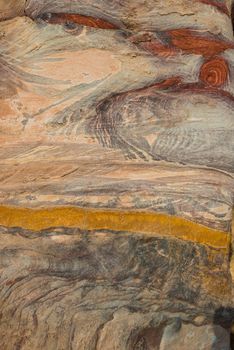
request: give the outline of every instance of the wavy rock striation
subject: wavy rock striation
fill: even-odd
[[[6,1],[0,1],[0,262],[0,349],[91,350],[229,350],[231,329],[234,318],[231,270],[231,230],[234,187],[234,45],[231,20],[233,3],[229,0],[173,0],[86,1],[48,0]]]

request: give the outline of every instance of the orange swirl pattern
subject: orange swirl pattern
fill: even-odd
[[[204,83],[209,86],[216,87],[220,87],[224,85],[227,81],[229,76],[229,68],[227,62],[222,58],[221,57],[217,57],[206,62],[202,65],[200,72],[200,80]]]

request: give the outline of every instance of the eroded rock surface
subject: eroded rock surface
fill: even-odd
[[[232,1],[191,0],[165,1],[149,0],[81,1],[51,0],[0,1],[0,293],[0,349],[9,350],[68,350],[171,350],[229,350],[230,330],[234,319],[231,270],[231,227],[233,202],[234,138],[234,45],[231,18]]]

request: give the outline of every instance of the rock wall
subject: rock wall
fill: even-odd
[[[231,229],[234,187],[233,182],[234,159],[234,49],[231,0],[79,0],[16,0],[12,1],[0,0],[0,285],[0,349],[9,350],[77,350],[230,350],[230,330],[234,319],[231,268]]]

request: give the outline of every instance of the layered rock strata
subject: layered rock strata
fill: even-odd
[[[86,1],[48,0],[8,1],[0,0],[0,306],[0,349],[9,350],[29,349],[62,350],[72,349],[87,350],[178,350],[229,350],[231,328],[234,320],[231,269],[231,228],[233,203],[234,139],[234,47],[232,27],[232,0],[190,0],[118,0]]]

